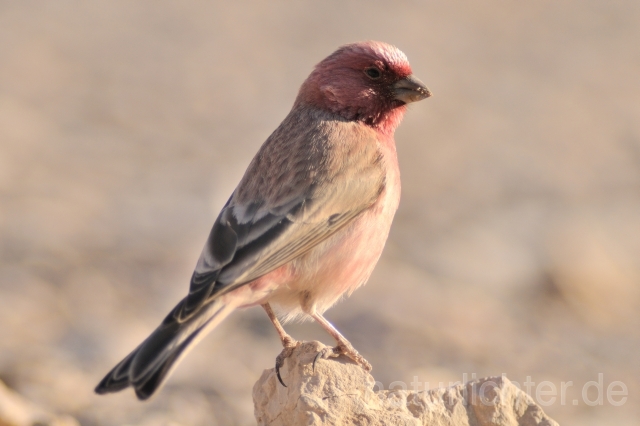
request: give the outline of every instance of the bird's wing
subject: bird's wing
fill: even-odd
[[[385,175],[381,157],[375,139],[359,144],[362,148],[340,146],[337,155],[324,155],[308,184],[292,192],[291,185],[281,184],[275,192],[270,185],[269,199],[264,200],[259,192],[244,200],[239,195],[250,182],[245,177],[223,209],[215,222],[192,277],[189,294],[185,300],[182,309],[174,313],[177,319],[185,320],[210,300],[260,277],[302,255],[349,223],[378,199],[385,186]],[[261,170],[260,160],[254,160],[246,174],[274,173],[274,170]],[[327,140],[321,141],[320,145],[327,147]],[[260,159],[264,147],[255,158]],[[314,143],[312,134],[306,136],[312,139],[309,143]]]

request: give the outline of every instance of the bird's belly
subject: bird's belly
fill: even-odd
[[[344,295],[349,295],[368,280],[383,250],[399,200],[399,185],[394,182],[371,208],[364,212],[350,224],[299,258],[282,267],[281,283],[276,286],[268,297],[268,302],[273,303],[286,320],[296,318],[306,312],[316,311],[322,313],[334,304]]]

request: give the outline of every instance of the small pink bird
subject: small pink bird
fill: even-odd
[[[400,197],[400,180],[394,135],[408,104],[428,97],[432,94],[413,74],[406,56],[396,47],[380,42],[368,41],[343,46],[319,63],[302,85],[290,113],[261,147],[214,224],[191,279],[189,294],[180,302],[149,337],[107,374],[95,389],[100,394],[119,391],[131,385],[140,400],[147,399],[158,389],[187,350],[237,308],[262,305],[277,331],[285,349],[276,359],[276,370],[281,381],[279,370],[298,343],[284,331],[270,305],[275,305],[285,320],[308,316],[318,322],[337,342],[337,347],[320,352],[315,360],[345,354],[369,372],[371,366],[322,314],[345,294],[349,295],[367,281],[383,250]]]

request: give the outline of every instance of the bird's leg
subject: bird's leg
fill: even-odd
[[[320,357],[326,359],[330,357],[335,357],[342,354],[347,356],[350,358],[363,368],[367,372],[371,371],[372,367],[370,363],[365,358],[360,355],[346,338],[328,321],[320,314],[314,312],[310,314],[314,320],[320,324],[337,342],[337,346],[333,348],[325,348],[316,355],[313,364],[314,369],[317,361]]]
[[[275,328],[279,336],[283,346],[282,352],[277,356],[276,360],[275,369],[278,379],[283,386],[286,387],[280,375],[280,368],[284,365],[284,360],[292,354],[294,349],[298,346],[299,342],[288,335],[280,323],[269,304],[267,303],[261,305],[266,312],[268,316]]]

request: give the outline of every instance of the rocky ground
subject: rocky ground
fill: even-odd
[[[317,353],[326,346],[318,342],[307,342],[296,347],[281,370],[286,387],[280,384],[274,369],[265,370],[253,388],[255,415],[259,426],[318,425],[422,426],[558,426],[524,391],[519,389],[504,376],[492,377],[429,390],[414,390],[396,389],[375,391],[376,381],[372,376],[344,356],[314,362]]]
[[[237,312],[188,356],[160,394],[151,402],[139,403],[130,392],[98,398],[91,390],[104,374],[147,335],[186,291],[190,274],[211,225],[257,148],[288,112],[298,87],[315,63],[345,42],[375,38],[395,44],[407,53],[414,70],[435,95],[411,108],[396,135],[403,180],[403,197],[385,253],[369,284],[326,314],[372,364],[381,387],[430,387],[504,373],[528,392],[557,422],[590,425],[638,425],[640,377],[640,144],[640,52],[640,5],[637,1],[443,2],[179,2],[175,1],[43,2],[0,2],[0,380],[47,412],[71,415],[84,425],[166,425],[255,424],[251,388],[280,351],[278,338],[260,309]],[[308,323],[287,326],[295,338],[332,342],[319,327]],[[620,391],[626,385],[627,400],[606,390]]]

